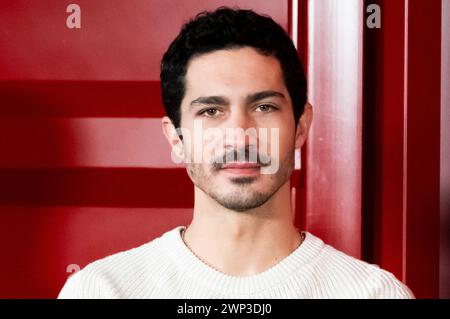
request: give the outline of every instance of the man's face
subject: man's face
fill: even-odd
[[[295,129],[294,117],[290,97],[284,82],[280,63],[275,57],[262,55],[251,47],[228,50],[219,50],[192,58],[188,64],[185,95],[181,105],[181,127],[194,135],[194,131],[199,129],[201,122],[201,131],[206,132],[209,128],[222,133],[218,135],[205,134],[200,143],[192,138],[188,141],[184,138],[183,147],[187,171],[194,184],[206,194],[225,207],[237,211],[243,211],[261,206],[268,201],[289,178],[294,167]],[[236,143],[228,134],[235,129],[252,130],[257,133],[256,139],[245,138],[244,144]],[[210,158],[208,162],[204,156],[202,162],[194,160],[195,148],[203,147],[202,151]],[[262,157],[250,160],[248,151],[252,151],[254,146]],[[261,166],[266,168],[269,158],[272,168],[271,173],[261,173]],[[248,165],[246,169],[239,165],[243,157],[237,158],[238,154],[246,154],[245,159]],[[263,153],[261,130],[266,130],[265,148]]]

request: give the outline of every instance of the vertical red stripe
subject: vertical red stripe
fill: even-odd
[[[301,157],[301,169],[298,175],[298,178],[296,190],[296,213],[294,221],[296,227],[300,229],[306,229],[306,194],[307,190],[305,186],[305,181],[307,174],[306,163],[307,145],[306,141],[300,151]],[[308,74],[308,0],[299,0],[298,7],[298,18],[297,47],[299,54],[307,79],[309,79]]]
[[[404,1],[366,1],[365,5],[376,3],[381,7],[382,24],[380,29],[373,29],[365,28],[364,83],[364,181],[363,185],[364,197],[363,207],[364,217],[364,259],[370,262],[377,263],[385,269],[392,272],[401,280],[402,277],[403,225],[403,180],[404,114],[404,56],[405,10]]]
[[[439,277],[439,171],[440,115],[440,52],[441,5],[439,1],[424,3],[418,0],[390,1],[376,1],[382,9],[382,29],[365,29],[364,95],[364,203],[364,258],[392,272],[409,286],[417,297],[437,297]]]
[[[405,148],[405,189],[406,199],[404,208],[406,213],[405,224],[405,280],[419,297],[438,298],[439,284],[439,217],[440,145],[440,121],[441,21],[441,1],[433,1],[407,0],[407,19],[408,34],[407,51],[407,96]]]
[[[308,2],[309,15],[308,26],[308,72],[310,100],[314,111],[313,122],[308,139],[306,166],[306,228],[340,250],[356,257],[361,257],[361,219],[362,141],[362,51],[363,41],[362,32],[363,10],[361,1],[346,1],[338,4],[334,1],[326,0]]]
[[[450,298],[450,275],[449,271],[450,267],[450,167],[449,163],[450,155],[450,96],[448,89],[450,86],[450,1],[442,1],[442,21],[441,50],[442,54],[441,69],[441,153],[440,196],[440,220],[441,224],[440,229],[441,236],[440,241],[440,298]]]

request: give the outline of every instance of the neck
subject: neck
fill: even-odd
[[[256,274],[264,271],[275,265],[290,254],[299,246],[301,241],[300,234],[292,223],[292,216],[289,180],[262,206],[245,212],[238,212],[230,210],[220,205],[199,189],[195,187],[195,202],[192,222],[187,228],[184,235],[185,242],[195,255],[207,264],[219,271],[226,274],[236,276],[247,276]]]

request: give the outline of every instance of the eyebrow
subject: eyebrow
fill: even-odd
[[[190,110],[193,105],[197,104],[218,105],[228,105],[229,101],[226,97],[222,96],[207,96],[203,97],[199,97],[190,102]],[[279,92],[271,90],[261,91],[256,93],[250,94],[245,98],[246,103],[249,104],[270,97],[276,97],[280,98],[285,99],[285,95]]]
[[[270,97],[278,97],[284,99],[286,99],[285,98],[284,94],[281,93],[276,91],[270,90],[265,90],[267,91],[263,91],[252,94],[247,96],[246,99],[246,103],[250,104],[251,103]]]

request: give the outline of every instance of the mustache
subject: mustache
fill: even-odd
[[[253,155],[251,163],[256,163],[262,167],[270,166],[272,161],[270,155],[264,154],[259,153],[256,148],[257,147],[247,146],[245,148],[235,149],[231,149],[226,151],[222,154],[220,154],[213,159],[212,164],[213,168],[217,169],[221,169],[224,164],[232,162],[237,162],[246,161],[250,162],[250,155]]]

